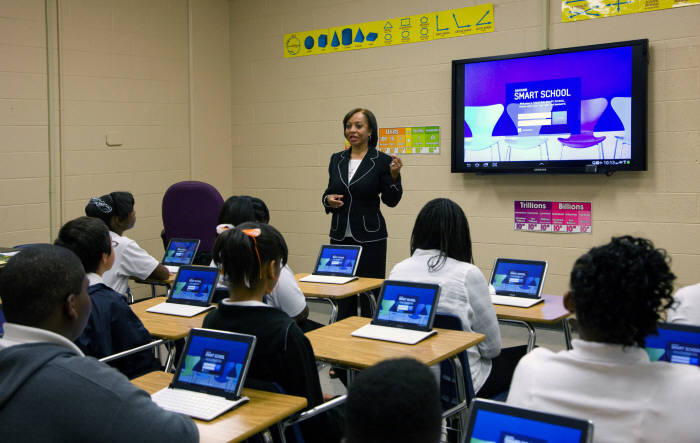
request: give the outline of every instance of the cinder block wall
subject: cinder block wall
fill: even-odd
[[[408,256],[410,232],[418,210],[431,198],[448,197],[458,202],[469,216],[476,262],[487,276],[497,256],[548,259],[551,269],[544,291],[561,294],[567,287],[568,274],[575,259],[590,247],[607,241],[612,235],[629,234],[646,236],[670,251],[679,285],[700,280],[699,194],[700,104],[700,6],[573,23],[561,23],[561,1],[550,0],[550,47],[555,48],[649,37],[651,44],[649,99],[649,172],[619,173],[612,176],[506,176],[484,177],[449,173],[451,60],[543,49],[543,2],[534,0],[495,0],[495,33],[390,47],[287,59],[283,58],[283,34],[479,4],[475,1],[367,1],[269,0],[265,2],[230,0],[232,129],[233,139],[233,193],[261,196],[273,211],[271,223],[281,229],[289,244],[294,271],[311,270],[319,245],[327,240],[330,219],[322,210],[319,199],[326,185],[329,156],[343,147],[342,116],[351,108],[361,106],[373,109],[382,127],[437,125],[441,126],[441,155],[404,155],[404,198],[395,209],[383,207],[389,230],[388,268]],[[513,232],[513,203],[515,199],[592,201],[593,207],[593,235],[562,235]]]

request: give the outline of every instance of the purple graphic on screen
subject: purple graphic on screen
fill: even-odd
[[[503,112],[490,135],[497,136],[532,135],[528,131],[536,132],[540,134],[575,133],[580,132],[580,122],[571,121],[580,118],[580,101],[595,98],[606,98],[608,106],[598,120],[595,127],[595,132],[624,130],[623,124],[609,104],[613,97],[631,97],[632,61],[632,47],[620,47],[588,51],[472,63],[465,65],[465,106],[487,106],[497,104],[503,105]],[[533,119],[538,115],[544,115],[542,125],[518,123],[510,116],[521,116]],[[471,129],[464,123],[464,137],[472,137]],[[514,96],[516,88],[526,95],[516,100]],[[517,109],[508,110],[508,104],[520,103]],[[530,106],[529,110],[523,108],[523,102]],[[537,126],[529,130],[527,126]]]

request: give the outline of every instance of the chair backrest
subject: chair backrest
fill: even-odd
[[[510,103],[507,107],[507,113],[511,119],[517,130],[519,128],[518,124],[519,118],[520,103]],[[537,125],[531,125],[526,127],[523,135],[530,136],[535,136],[539,135],[542,124]],[[551,113],[553,106],[550,102],[550,104],[542,105],[538,106],[529,112],[546,113]]]
[[[441,398],[443,402],[443,408],[446,409],[459,403],[459,396],[457,390],[455,378],[452,367],[447,361],[440,364],[441,370],[440,386],[441,392]],[[474,400],[475,396],[467,352],[463,350],[458,356],[462,369],[465,383],[467,400],[468,406]],[[459,317],[452,314],[437,312],[435,316],[433,327],[437,328],[455,330],[463,330],[461,321]]]
[[[42,246],[51,245],[48,243],[29,243],[25,244],[22,244],[13,246],[14,249],[18,249],[20,250],[36,246]]]
[[[471,131],[473,138],[478,138],[491,137],[494,129],[503,112],[504,108],[502,104],[493,104],[495,105],[483,106],[465,106],[465,120]]]
[[[282,394],[286,394],[285,389],[277,383],[274,382],[247,377],[245,381],[245,387],[264,391]],[[286,441],[290,443],[303,443],[305,442],[298,424],[294,424],[294,425],[287,427],[284,432]],[[273,436],[273,441],[282,441],[279,435],[279,428],[273,425],[269,430]],[[255,442],[254,438],[251,442]]]
[[[624,143],[630,144],[631,140],[631,97],[613,97],[611,100],[611,105],[613,109],[622,122],[625,131],[624,138]]]
[[[607,99],[603,98],[597,98],[593,99],[581,100],[581,133],[593,133],[596,124],[607,107]]]
[[[211,251],[216,235],[216,226],[219,213],[223,204],[223,199],[219,192],[213,186],[203,182],[195,181],[186,181],[172,184],[164,194],[162,205],[162,215],[166,244],[173,238],[196,238],[200,240],[199,250],[205,252]]]

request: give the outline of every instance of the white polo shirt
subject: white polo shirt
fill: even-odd
[[[674,296],[674,304],[668,313],[668,322],[695,325],[700,325],[700,283],[693,285],[684,287],[678,290]]]
[[[651,362],[644,348],[607,344],[576,339],[572,341],[573,350],[554,353],[544,348],[537,348],[521,359],[515,371],[507,402],[516,406],[591,420],[594,424],[595,442],[696,442],[700,440],[700,432],[697,425],[697,405],[700,398],[700,369],[694,366],[664,362]]]
[[[117,244],[113,246],[115,254],[115,259],[114,264],[111,269],[105,272],[102,277],[105,284],[117,292],[125,294],[127,290],[129,277],[135,277],[140,279],[144,279],[151,275],[158,265],[159,261],[151,256],[133,240],[110,231],[111,240]]]
[[[71,350],[77,355],[84,356],[83,352],[72,342],[66,338],[49,330],[22,325],[9,322],[3,324],[4,334],[0,340],[0,350],[11,346],[32,343],[51,343],[59,345]]]

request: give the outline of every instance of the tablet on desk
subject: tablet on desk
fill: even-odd
[[[146,310],[149,312],[189,317],[194,316],[206,311],[214,308],[211,304],[219,272],[218,268],[214,267],[192,266],[181,266],[179,270],[174,282],[173,287],[166,302],[158,304]]]
[[[490,283],[496,293],[491,295],[492,302],[496,304],[520,307],[529,307],[543,301],[541,294],[547,270],[547,261],[542,261],[498,258],[493,267]]]

